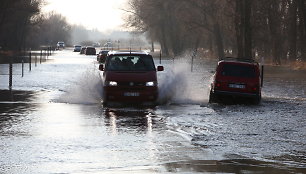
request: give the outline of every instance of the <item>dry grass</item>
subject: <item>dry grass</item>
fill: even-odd
[[[290,63],[290,67],[295,70],[306,70],[306,62],[304,61],[298,60]]]

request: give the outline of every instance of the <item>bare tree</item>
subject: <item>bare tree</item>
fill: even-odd
[[[131,9],[127,24],[136,30],[149,33],[150,40],[159,42],[164,52],[178,54],[187,49],[194,48],[196,45],[209,50],[215,50],[218,57],[224,57],[225,54],[230,54],[225,50],[232,50],[233,54],[239,57],[254,58],[263,57],[270,58],[274,64],[280,64],[284,61],[290,60],[294,61],[298,58],[306,59],[306,4],[305,0],[211,0],[130,0],[130,5]]]
[[[49,12],[51,13],[41,15],[39,16],[35,19],[35,23],[31,28],[31,29],[26,38],[27,38],[27,45],[33,47],[31,48],[36,48],[42,46],[42,45],[55,46],[58,41],[64,41],[66,44],[70,42],[71,36],[71,26],[67,21],[65,17],[60,14],[55,13],[53,12]]]
[[[299,41],[298,46],[300,50],[302,59],[305,61],[306,61],[306,1],[304,0],[297,0],[298,19],[299,33],[298,38],[299,36]]]
[[[26,36],[29,31],[29,28],[32,24],[32,17],[40,13],[40,7],[43,1],[39,0],[2,0],[0,3],[0,44],[4,49],[19,50],[24,46]]]
[[[252,33],[251,18],[252,0],[236,0],[235,17],[235,21],[236,35],[237,41],[238,57],[252,58]]]
[[[296,60],[297,56],[297,3],[296,1],[292,1],[288,0],[288,11],[289,9],[288,18],[288,27],[289,29],[288,33],[289,55],[289,59],[293,61]]]
[[[185,18],[181,18],[184,20],[184,24],[189,27],[188,32],[194,33],[196,35],[191,35],[191,38],[200,38],[205,36],[199,34],[201,33],[205,33],[212,36],[210,37],[214,39],[215,47],[219,57],[224,57],[223,27],[220,24],[224,16],[222,12],[224,6],[225,1],[219,0],[181,0],[185,3],[184,6],[184,14]],[[199,43],[196,41],[195,39],[195,43]]]

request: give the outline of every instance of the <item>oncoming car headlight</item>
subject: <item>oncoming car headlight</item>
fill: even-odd
[[[152,86],[150,87],[155,86],[156,86],[156,82],[150,81],[152,82],[146,82],[146,86]]]
[[[105,86],[117,86],[118,85],[117,82],[113,81],[105,81]]]

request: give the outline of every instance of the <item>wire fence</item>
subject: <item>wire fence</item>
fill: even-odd
[[[9,63],[5,63],[8,65],[8,72],[0,75],[7,75],[9,76],[8,85],[9,90],[12,90],[13,88],[13,83],[14,67],[16,67],[12,65],[16,64],[20,64],[22,65],[17,67],[20,68],[21,66],[21,74],[20,74],[23,78],[25,74],[26,73],[24,73],[26,69],[28,69],[30,73],[32,71],[33,63],[35,68],[36,67],[44,62],[46,62],[49,57],[50,56],[54,53],[54,49],[50,46],[45,46],[47,47],[43,47],[39,50],[32,50],[26,51],[21,54],[16,55],[12,55],[6,56],[6,59],[9,60]]]

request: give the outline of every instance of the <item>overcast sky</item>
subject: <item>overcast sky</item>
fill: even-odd
[[[74,24],[80,24],[84,26],[89,29],[97,29],[103,32],[107,32],[111,30],[116,30],[120,29],[123,23],[122,15],[126,15],[126,13],[120,9],[126,8],[127,0],[46,0],[47,4],[43,9],[44,12],[54,11],[59,13],[66,17],[69,23]]]

